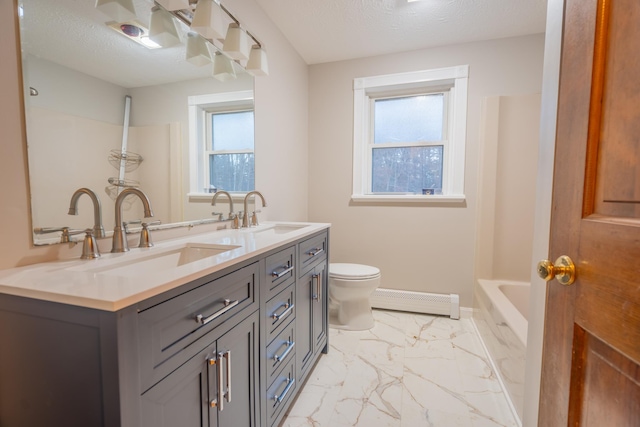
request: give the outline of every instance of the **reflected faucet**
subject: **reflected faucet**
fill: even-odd
[[[244,199],[244,206],[243,217],[242,228],[247,228],[251,225],[249,224],[248,209],[248,202],[249,198],[251,195],[255,195],[259,196],[262,200],[262,207],[266,207],[268,205],[267,204],[263,195],[258,191],[254,190],[246,194],[245,198]]]
[[[217,199],[220,195],[224,195],[228,198],[229,202],[229,212],[228,219],[232,219],[234,220],[234,224],[233,228],[237,229],[238,227],[238,222],[237,215],[235,215],[234,210],[234,206],[233,202],[232,197],[229,192],[222,190],[218,190],[214,195],[212,199],[211,204],[213,206],[215,206]]]
[[[122,204],[124,199],[128,196],[133,194],[139,197],[142,202],[144,210],[144,217],[153,217],[153,213],[151,208],[149,199],[143,191],[137,188],[129,187],[123,190],[117,197],[115,203],[115,226],[113,236],[112,253],[119,252],[125,252],[129,250],[125,232],[122,220]]]
[[[87,194],[92,199],[94,210],[94,220],[93,235],[97,238],[105,238],[105,231],[102,223],[101,202],[97,195],[93,190],[86,188],[77,189],[72,196],[68,213],[70,215],[78,215],[78,200],[83,194]]]

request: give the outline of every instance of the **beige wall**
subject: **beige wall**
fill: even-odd
[[[232,10],[265,45],[269,54],[270,76],[256,79],[255,89],[256,101],[256,185],[265,195],[270,205],[269,217],[284,220],[307,220],[307,171],[308,73],[307,66],[254,0],[235,0],[232,5]],[[31,247],[31,226],[29,206],[26,149],[24,131],[21,81],[16,11],[12,1],[1,1],[0,6],[0,56],[3,60],[0,67],[0,179],[3,184],[0,191],[1,200],[0,207],[0,269],[54,259],[62,251],[68,250],[62,245],[35,248]]]
[[[529,94],[541,91],[542,60],[544,39],[543,35],[530,36],[472,43],[362,59],[310,66],[309,141],[309,220],[332,223],[331,261],[364,263],[379,266],[383,275],[381,287],[440,293],[459,293],[462,306],[471,307],[474,272],[480,125],[482,99],[488,96]],[[465,178],[466,203],[461,206],[444,206],[352,205],[351,200],[353,101],[352,82],[354,78],[460,65],[470,65]]]

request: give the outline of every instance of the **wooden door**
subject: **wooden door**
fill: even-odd
[[[539,426],[640,426],[640,0],[566,0],[561,65],[551,230],[550,259],[554,260],[561,255],[570,255],[577,267],[577,279],[573,285],[565,287],[554,280],[548,286],[543,355]]]

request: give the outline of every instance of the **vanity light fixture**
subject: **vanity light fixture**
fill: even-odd
[[[248,60],[251,49],[251,40],[247,32],[236,23],[231,23],[228,28],[223,45],[223,52],[232,59],[237,60]]]
[[[189,0],[155,0],[158,4],[162,5],[166,10],[173,11],[185,9],[189,9],[190,5],[190,4]]]
[[[150,39],[164,48],[175,46],[181,43],[177,27],[173,15],[160,7],[156,6],[152,9],[151,14],[149,32],[149,37]]]
[[[136,19],[135,9],[132,0],[97,0],[95,7],[118,23],[120,23]]]
[[[268,75],[268,66],[267,55],[265,49],[258,45],[254,45],[251,50],[247,64],[245,68],[248,73],[254,76],[264,76]]]
[[[213,0],[198,0],[190,26],[191,30],[196,32],[207,39],[214,40],[220,40],[224,38],[225,18],[225,14],[220,5]]]
[[[220,81],[224,82],[235,79],[236,75],[234,67],[232,61],[227,57],[221,53],[217,53],[213,59],[213,77]]]
[[[208,42],[195,32],[189,32],[187,35],[186,58],[187,61],[197,66],[203,66],[211,63],[212,61],[211,55],[207,46]]]

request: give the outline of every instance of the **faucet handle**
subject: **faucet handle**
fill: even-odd
[[[232,229],[236,229],[240,228],[239,219],[242,214],[242,211],[240,211],[237,213],[230,212],[229,215],[229,219],[233,221]]]
[[[129,234],[130,232],[128,226],[132,224],[141,224],[142,222],[142,220],[138,219],[136,220],[127,221],[123,222],[123,224],[124,230],[126,234]]]
[[[100,257],[100,254],[96,239],[94,235],[94,230],[89,228],[83,231],[87,234],[85,234],[81,259],[95,259]]]
[[[84,230],[72,229],[66,226],[61,227],[54,227],[34,228],[34,234],[45,234],[57,232],[62,232],[60,240],[60,243],[70,243],[70,236],[79,234],[84,232]]]
[[[153,246],[150,233],[149,226],[156,225],[160,224],[160,221],[154,221],[149,223],[144,222],[141,224],[142,228],[140,236],[140,241],[138,247],[143,248],[147,248]]]
[[[218,221],[222,221],[224,220],[223,217],[224,214],[221,212],[212,212],[212,214],[213,216],[218,215]]]
[[[262,211],[260,210],[254,210],[251,217],[251,225],[253,226],[257,226],[259,225],[257,213],[259,213]]]

